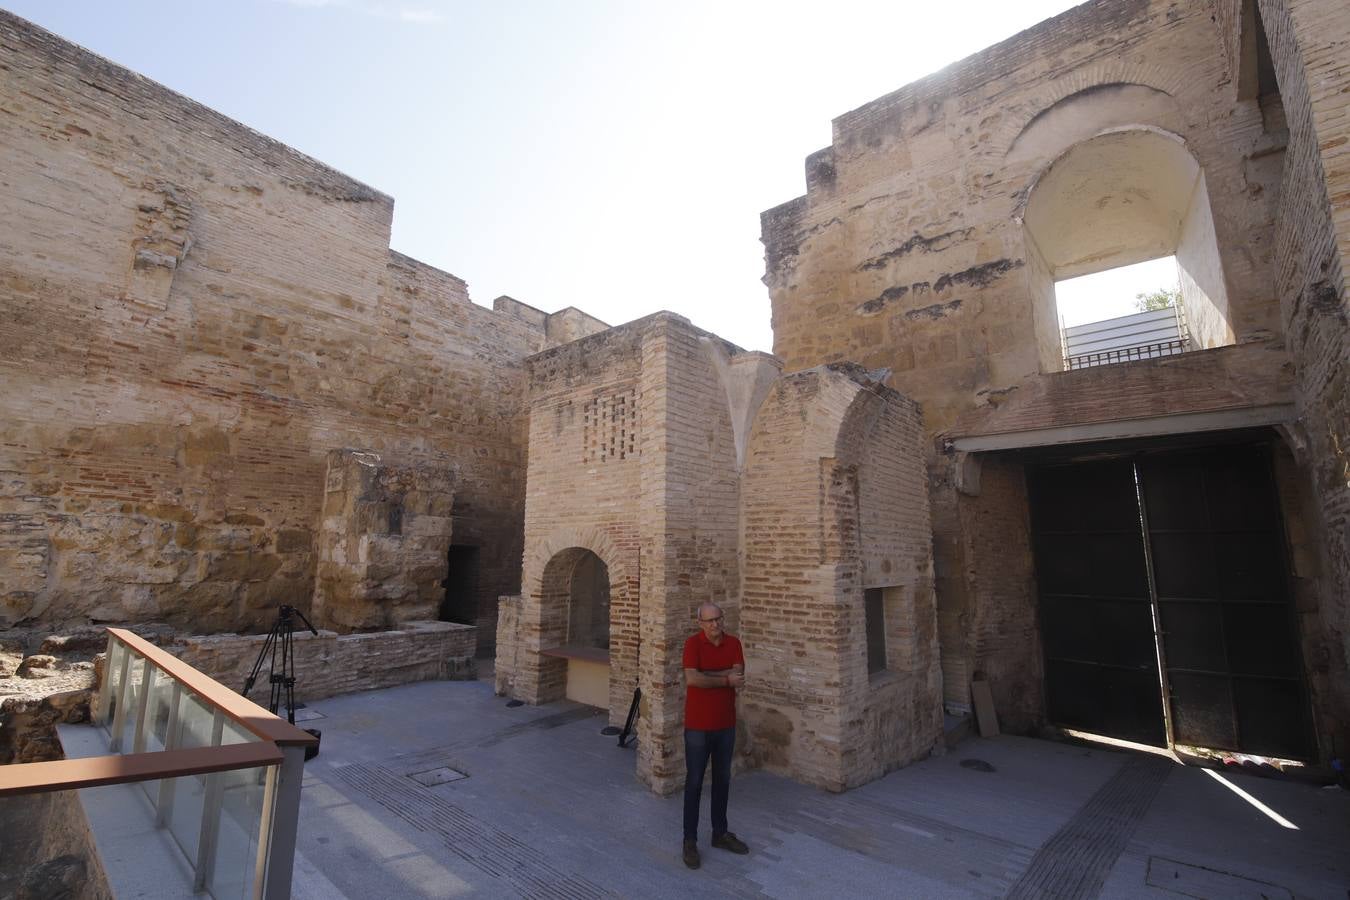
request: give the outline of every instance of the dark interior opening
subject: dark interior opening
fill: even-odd
[[[477,624],[479,569],[479,550],[478,546],[450,545],[447,556],[447,575],[442,583],[445,589],[445,595],[442,601],[439,614],[440,620],[469,625]]]
[[[1255,10],[1258,102],[1262,113],[1264,129],[1268,133],[1287,130],[1287,124],[1273,60],[1259,6],[1254,4]]]

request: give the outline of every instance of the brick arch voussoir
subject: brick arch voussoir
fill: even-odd
[[[627,568],[613,540],[607,532],[599,528],[591,527],[575,528],[569,527],[556,530],[528,551],[521,593],[528,597],[540,596],[544,588],[544,578],[549,564],[558,554],[570,549],[581,549],[591,551],[605,564],[612,589],[617,585],[623,595],[627,593]]]
[[[1007,155],[1016,140],[1037,117],[1065,99],[1090,89],[1113,84],[1136,85],[1160,91],[1175,99],[1187,89],[1183,70],[1173,66],[1111,60],[1099,62],[1077,69],[1045,84],[1045,93],[1034,107],[1006,116],[982,145],[983,156],[1001,158]]]

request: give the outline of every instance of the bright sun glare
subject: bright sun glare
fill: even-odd
[[[1057,282],[1055,286],[1057,311],[1064,328],[1131,314],[1139,311],[1136,305],[1138,293],[1149,293],[1161,289],[1177,289],[1179,282],[1175,257],[1170,256]]]

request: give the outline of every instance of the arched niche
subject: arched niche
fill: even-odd
[[[562,675],[563,697],[606,709],[610,707],[610,676],[611,588],[608,567],[598,555],[586,548],[569,547],[554,554],[544,567],[540,589],[541,654],[552,659],[564,661]]]
[[[607,567],[599,557],[590,551],[584,551],[577,559],[571,572],[568,603],[568,630],[566,640],[568,646],[608,650],[610,643],[610,584]]]
[[[1054,282],[1165,256],[1175,256],[1179,267],[1183,309],[1194,348],[1201,349],[1234,343],[1228,297],[1203,170],[1179,137],[1153,127],[1112,130],[1075,144],[1041,172],[1027,195],[1022,216],[1041,367],[1042,371],[1058,371],[1063,367]]]

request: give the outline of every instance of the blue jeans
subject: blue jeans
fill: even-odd
[[[684,840],[696,840],[703,779],[710,758],[712,763],[711,816],[713,836],[717,837],[728,831],[727,813],[730,778],[736,728],[716,730],[685,730],[686,783],[684,790],[684,811],[683,824]]]

